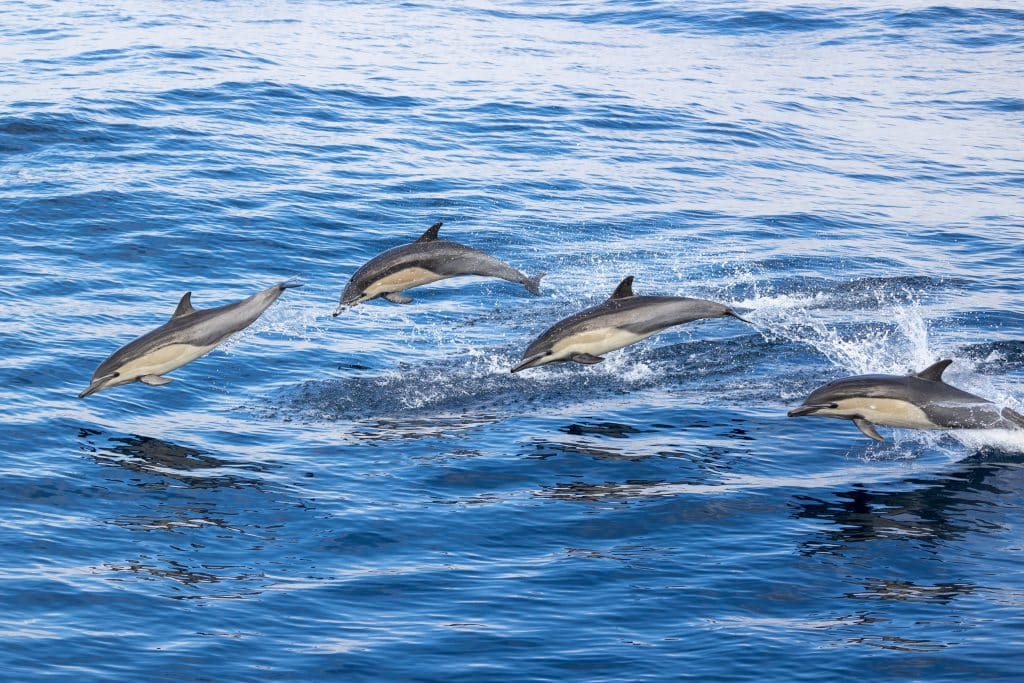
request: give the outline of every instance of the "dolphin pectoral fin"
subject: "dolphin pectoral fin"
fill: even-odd
[[[571,360],[578,363],[588,365],[599,363],[606,360],[602,357],[586,353],[581,353],[573,356]]]
[[[413,300],[412,298],[401,294],[397,292],[392,292],[383,295],[384,299],[392,303],[399,304],[410,304]]]
[[[171,382],[171,378],[164,377],[157,375],[144,375],[139,378],[139,381],[150,386],[160,386],[165,385]]]
[[[873,423],[863,418],[857,417],[853,418],[853,422],[864,435],[876,441],[881,442],[885,440],[877,431]]]

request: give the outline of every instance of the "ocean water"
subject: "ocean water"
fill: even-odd
[[[872,443],[846,421],[785,417],[816,385],[853,373],[917,371],[939,358],[955,358],[947,379],[1008,407],[1024,407],[1024,217],[1024,11],[1010,3],[808,5],[753,2],[487,2],[8,2],[0,10],[0,679],[15,681],[387,681],[983,679],[1019,677],[1024,665],[1024,437],[1010,433],[930,433],[882,428],[886,442]],[[603,364],[508,372],[530,340],[559,318],[603,300],[625,274],[635,275],[637,292],[709,297],[744,310],[754,325],[721,319],[680,327],[608,356]],[[164,322],[186,290],[199,308],[235,301],[293,275],[303,279],[254,325],[157,388],[136,384],[77,399],[98,364],[118,347]],[[371,256],[412,239],[440,219],[445,237],[488,251],[528,273],[548,272],[540,298],[506,282],[471,277],[412,290],[408,307],[376,301],[331,318],[346,279]]]

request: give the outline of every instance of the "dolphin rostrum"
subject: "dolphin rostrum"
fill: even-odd
[[[633,276],[628,276],[621,281],[609,299],[597,306],[587,309],[560,321],[542,334],[528,346],[519,364],[512,368],[513,373],[554,362],[572,361],[583,364],[595,364],[605,359],[601,355],[630,345],[670,327],[706,318],[731,317],[748,322],[727,306],[708,300],[669,296],[637,296],[632,291]]]
[[[522,285],[532,294],[539,295],[539,284],[544,272],[531,278],[505,263],[483,252],[454,242],[437,239],[442,222],[433,225],[414,242],[393,248],[378,255],[359,268],[348,282],[341,296],[340,303],[333,315],[338,316],[347,308],[379,297],[396,304],[409,304],[413,299],[402,294],[404,290],[457,276],[472,275],[498,278]]]
[[[992,402],[947,384],[942,379],[942,374],[953,361],[946,359],[937,362],[918,373],[905,376],[885,375],[866,375],[843,378],[824,385],[813,391],[802,405],[789,411],[788,417],[811,415],[852,420],[862,433],[877,441],[883,441],[874,424],[914,429],[1024,429],[1024,416],[1008,408],[1000,408]]]
[[[168,322],[122,347],[105,360],[94,373],[89,387],[79,393],[79,399],[115,386],[139,381],[152,386],[160,386],[173,381],[163,375],[204,355],[235,333],[247,327],[259,318],[265,310],[279,298],[285,289],[301,286],[298,282],[286,281],[275,285],[241,301],[210,309],[196,310],[191,303],[191,292],[185,292]]]

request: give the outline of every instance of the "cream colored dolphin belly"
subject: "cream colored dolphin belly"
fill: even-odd
[[[618,327],[607,327],[588,331],[571,335],[560,340],[551,348],[554,359],[568,358],[577,354],[587,354],[598,356],[624,347],[651,336],[654,332],[641,335]]]
[[[388,293],[396,292],[441,280],[446,277],[420,267],[409,267],[391,274],[375,282],[365,289],[366,297],[372,297]]]
[[[180,343],[163,346],[150,353],[131,361],[117,370],[122,377],[139,377],[147,375],[162,375],[180,367],[202,356],[215,348],[217,344],[201,346]]]
[[[832,416],[852,418],[859,415],[872,423],[902,428],[927,429],[937,429],[942,428],[930,421],[922,409],[909,402],[895,399],[875,398],[852,398],[838,401],[837,408],[828,410],[827,415]]]

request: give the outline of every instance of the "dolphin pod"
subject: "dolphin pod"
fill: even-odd
[[[787,412],[790,417],[817,416],[851,420],[869,439],[884,441],[874,425],[916,429],[1024,429],[1024,415],[947,384],[941,376],[953,360],[946,359],[908,376],[866,375],[841,378],[815,389],[801,405]],[[512,373],[553,363],[570,362],[587,365],[603,362],[605,355],[670,328],[699,320],[727,317],[750,323],[729,307],[713,301],[675,296],[638,296],[632,291],[633,276],[626,276],[606,301],[556,322],[527,346]],[[238,302],[199,311],[191,305],[191,292],[185,292],[169,321],[117,350],[97,368],[88,387],[78,395],[81,399],[103,390],[137,381],[156,387],[173,381],[164,375],[208,353],[232,335],[252,324],[289,288],[302,285],[286,280]],[[369,260],[353,274],[344,289],[334,316],[353,306],[378,298],[403,305],[413,301],[403,291],[445,279],[469,275],[499,278],[522,286],[536,296],[543,273],[530,277],[489,254],[458,243],[437,239],[442,222],[433,224],[416,241],[390,249]]]

